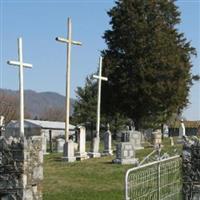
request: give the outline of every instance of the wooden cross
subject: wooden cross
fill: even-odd
[[[97,118],[96,129],[96,133],[97,131],[96,137],[99,138],[100,130],[100,113],[101,97],[101,83],[102,79],[104,81],[108,81],[108,78],[107,77],[103,77],[102,74],[102,57],[100,57],[99,60],[99,75],[97,76],[98,75],[93,75],[93,79],[94,78],[98,80],[98,93],[97,108]]]
[[[57,37],[56,40],[57,41],[62,42],[67,44],[67,62],[66,69],[67,67],[66,78],[66,111],[65,128],[65,137],[66,143],[69,139],[69,123],[70,105],[70,77],[71,53],[71,46],[74,45],[82,45],[82,43],[81,42],[73,41],[72,38],[72,23],[70,18],[68,18],[68,36],[67,40],[66,38]]]
[[[23,67],[32,68],[32,64],[24,63],[23,60],[22,42],[22,38],[18,38],[18,61],[8,61],[7,64],[17,66],[19,67],[19,83],[20,99],[20,136],[23,137],[24,137],[24,82],[23,71]]]

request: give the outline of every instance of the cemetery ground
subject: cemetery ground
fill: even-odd
[[[124,199],[124,181],[125,173],[128,169],[134,167],[131,165],[126,165],[112,164],[112,160],[116,157],[115,156],[103,157],[99,158],[95,158],[82,161],[78,161],[74,163],[65,163],[61,162],[61,158],[62,154],[53,153],[45,156],[44,163],[44,175],[43,192],[43,196],[44,200],[120,200]],[[164,147],[161,151],[166,152],[171,156],[177,153],[181,153],[181,145],[170,146],[170,142],[169,138],[165,138],[163,142]],[[151,147],[146,144],[144,149],[136,151],[136,156],[140,161],[146,156],[153,151],[153,147]]]

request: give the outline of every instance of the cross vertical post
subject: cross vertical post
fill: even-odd
[[[102,61],[103,59],[100,55],[99,62],[99,73],[97,77],[97,75],[93,75],[93,79],[94,78],[98,80],[98,89],[97,110],[97,114],[96,131],[96,137],[94,141],[93,148],[93,153],[99,153],[99,149],[100,137],[100,115],[101,99],[101,84],[102,80],[104,81],[108,81],[108,78],[107,77],[103,77],[102,74]]]
[[[24,80],[23,71],[23,67],[32,68],[32,64],[24,63],[23,62],[23,56],[22,41],[22,37],[18,38],[18,61],[8,61],[7,64],[12,65],[18,66],[19,68],[19,85],[20,101],[20,136],[23,137],[24,137]]]

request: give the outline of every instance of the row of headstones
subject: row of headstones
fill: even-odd
[[[135,157],[135,151],[141,149],[143,149],[142,144],[144,140],[143,135],[142,133],[133,129],[129,130],[127,130],[122,132],[121,137],[121,142],[119,142],[116,146],[116,159],[113,160],[114,163],[127,164],[135,164],[137,160]],[[84,126],[80,126],[78,127],[77,136],[77,143],[72,141],[69,142],[73,143],[72,148],[73,148],[71,156],[71,160],[67,160],[72,162],[76,160],[82,160],[86,159],[90,157],[96,157],[113,155],[112,142],[112,135],[108,125],[107,131],[104,134],[103,139],[104,145],[104,149],[102,153],[96,154],[94,156],[93,152],[86,152],[86,130]],[[64,148],[63,147],[65,144],[65,140],[61,138],[58,138],[56,142],[56,146],[57,152],[58,152],[62,153]],[[155,144],[161,143],[161,134],[160,134],[156,132],[154,133],[155,137]],[[46,154],[46,149],[47,143],[45,140],[43,150],[44,150],[44,154]],[[73,155],[74,150],[76,153]],[[94,145],[94,142],[91,143]]]
[[[69,146],[74,149],[71,149],[71,154],[69,162],[72,161],[70,162],[77,160],[82,160],[86,159],[90,157],[94,157],[93,153],[91,152],[86,152],[86,128],[83,126],[79,126],[77,129],[76,134],[77,142],[75,142],[71,140],[68,141],[72,143],[73,144]],[[113,155],[112,144],[112,138],[111,131],[108,129],[104,134],[103,140],[104,142],[104,149],[103,153],[99,154],[99,156],[97,156],[97,154],[94,156],[96,157],[104,156]],[[56,141],[56,151],[59,153],[63,153],[64,149],[63,147],[65,144],[65,140],[62,138],[58,138]],[[47,151],[47,141],[44,135],[43,136],[43,152],[44,154],[48,154]],[[73,152],[76,152],[74,155]]]

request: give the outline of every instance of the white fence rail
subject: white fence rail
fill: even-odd
[[[130,169],[126,172],[125,181],[125,200],[180,200],[182,197],[182,174],[181,176],[182,168],[182,164],[180,156],[174,156],[169,158],[157,161],[140,166]]]

